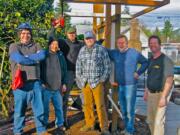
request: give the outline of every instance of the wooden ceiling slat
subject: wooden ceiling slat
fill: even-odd
[[[65,0],[68,2],[83,3],[87,3],[102,4],[121,4],[130,5],[145,6],[156,6],[160,5],[163,1],[147,0]]]

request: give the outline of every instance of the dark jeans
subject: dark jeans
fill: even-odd
[[[63,99],[63,105],[64,117],[64,121],[67,122],[67,115],[68,101],[69,96],[70,92],[72,89],[73,85],[75,82],[75,72],[73,71],[68,71],[67,74],[67,81],[68,79],[67,86],[67,90],[64,94]]]

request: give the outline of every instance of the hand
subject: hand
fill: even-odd
[[[62,86],[62,93],[66,92],[67,90],[67,88],[65,84]]]
[[[104,81],[100,81],[100,83],[104,84]]]
[[[118,83],[114,82],[110,84],[113,85],[111,86],[118,87]]]
[[[167,101],[166,97],[164,97],[162,96],[159,101],[159,105],[157,106],[162,107],[163,107],[167,105]]]
[[[134,77],[137,81],[139,78],[139,77],[138,73],[135,72],[134,75]]]
[[[104,83],[105,82],[104,79],[101,78],[100,81],[100,83]]]
[[[148,100],[148,89],[146,87],[143,98],[145,102],[146,101]]]
[[[59,19],[57,20],[55,20],[55,24],[57,24],[53,27],[56,28],[60,27]]]

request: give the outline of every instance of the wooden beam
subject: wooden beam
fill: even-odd
[[[96,33],[94,34],[98,33],[96,31],[97,21],[97,17],[93,17],[93,31]],[[95,5],[93,5],[93,13],[95,13]]]
[[[105,37],[104,35],[105,41],[105,47],[110,48],[111,46],[111,4],[107,4],[106,7],[106,18],[105,33]]]
[[[122,4],[129,5],[144,6],[155,6],[159,5],[164,1],[149,0],[66,0],[66,2],[82,3],[87,3],[102,4]]]
[[[65,17],[77,17],[90,18],[96,17],[97,18],[105,18],[105,16],[97,16],[89,15],[91,16],[83,15],[76,15],[70,14],[72,15],[65,15]]]
[[[159,6],[154,7],[150,7],[146,8],[143,10],[138,12],[131,16],[131,18],[129,18],[130,20],[145,14],[150,12],[161,7],[170,3],[170,0],[165,0],[162,2],[161,3]],[[116,20],[116,15],[112,15],[114,16],[111,16],[111,22],[115,22]],[[97,26],[97,28],[104,27],[105,25],[105,23],[102,24]],[[121,18],[123,18],[122,16]]]
[[[97,18],[95,17],[93,17],[93,30],[95,33],[96,35],[97,31],[96,32],[97,28],[96,30],[97,24]]]
[[[93,8],[94,13],[104,13],[104,5],[102,4],[95,4],[94,3]]]
[[[132,14],[132,19],[133,19],[140,16],[150,12],[161,7],[170,3],[170,0],[164,0],[161,4],[155,7],[150,7],[146,8],[143,10],[134,14],[133,16]]]
[[[165,0],[161,2],[161,4],[154,7],[148,7],[144,9],[143,10],[136,13],[132,15],[133,16],[129,19],[133,19],[140,16],[150,12],[161,7],[170,3],[170,0]],[[116,18],[114,14],[111,18],[112,22],[114,22]]]
[[[115,42],[117,38],[120,34],[120,30],[121,32],[120,28],[121,24],[121,5],[115,5],[115,14],[116,18],[115,25]],[[117,130],[117,128],[119,116],[115,109],[116,108],[113,108],[112,113],[112,133],[115,133]],[[116,104],[118,104],[118,87],[113,87],[113,92],[112,96],[113,100],[115,103]],[[116,45],[116,42],[115,43]]]
[[[89,18],[87,17],[91,18],[94,17],[99,18],[103,18],[103,19],[107,17],[103,14],[99,13],[89,13],[75,12],[64,12],[65,18],[66,16],[69,17],[85,17]],[[131,15],[123,14],[121,14],[121,17],[125,19],[131,19]]]
[[[102,4],[94,4],[93,7],[93,11],[94,15],[96,13],[104,13],[104,5]],[[93,30],[96,34],[97,32],[97,28],[96,30],[97,22],[97,17],[93,17]]]
[[[117,38],[118,37],[120,33],[121,21],[121,5],[115,5],[115,37]]]
[[[152,11],[165,5],[170,3],[170,0],[165,0],[161,2],[161,4],[154,7],[149,7],[133,15],[131,16],[133,17],[129,17],[130,20],[142,15]],[[105,27],[105,24],[107,23],[104,22],[99,25],[97,25],[95,29],[99,29]],[[112,16],[111,17],[111,22],[115,22],[117,19],[116,15],[117,16],[117,14]],[[122,13],[118,14],[121,15],[121,14]]]

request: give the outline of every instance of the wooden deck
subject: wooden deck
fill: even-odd
[[[100,135],[100,132],[96,131],[93,131],[84,133],[79,131],[80,128],[84,125],[83,114],[81,111],[70,111],[68,114],[68,118],[70,123],[71,123],[70,125],[70,129],[67,131],[66,131],[65,135]],[[48,129],[48,132],[53,135],[54,135],[56,131],[55,128],[54,124],[55,116],[53,108],[51,108],[50,114],[49,118],[50,122]],[[27,126],[26,125],[25,131],[25,135],[37,135],[36,132],[34,123],[31,124]]]
[[[177,129],[180,128],[180,106],[178,105],[173,104],[175,103],[170,102],[168,105],[167,109],[166,118],[165,135],[180,135],[180,134],[177,134]],[[81,111],[72,111],[72,110],[68,112],[68,117],[70,121],[71,125],[70,124],[71,128],[67,131],[66,135],[100,135],[100,132],[96,131],[88,132],[85,133],[79,132],[79,129],[84,125],[84,121],[83,114]],[[137,99],[136,108],[136,114],[143,116],[146,116],[146,110],[147,106],[143,99],[142,98],[143,91],[139,90],[137,95],[138,95]],[[25,129],[25,135],[36,135],[35,125],[34,124],[33,119],[28,122],[27,123]],[[47,131],[53,134],[54,134],[55,129],[54,126],[54,122],[53,122],[55,118],[53,107],[51,107],[50,111],[50,123],[51,123]],[[12,127],[10,132],[10,130],[7,130],[7,132],[0,132],[0,135],[12,135]],[[142,127],[142,124],[140,129],[137,130],[146,130],[146,128]],[[145,134],[139,134],[139,133],[135,135],[147,135]],[[136,121],[135,127],[139,127],[136,125],[138,125]]]

